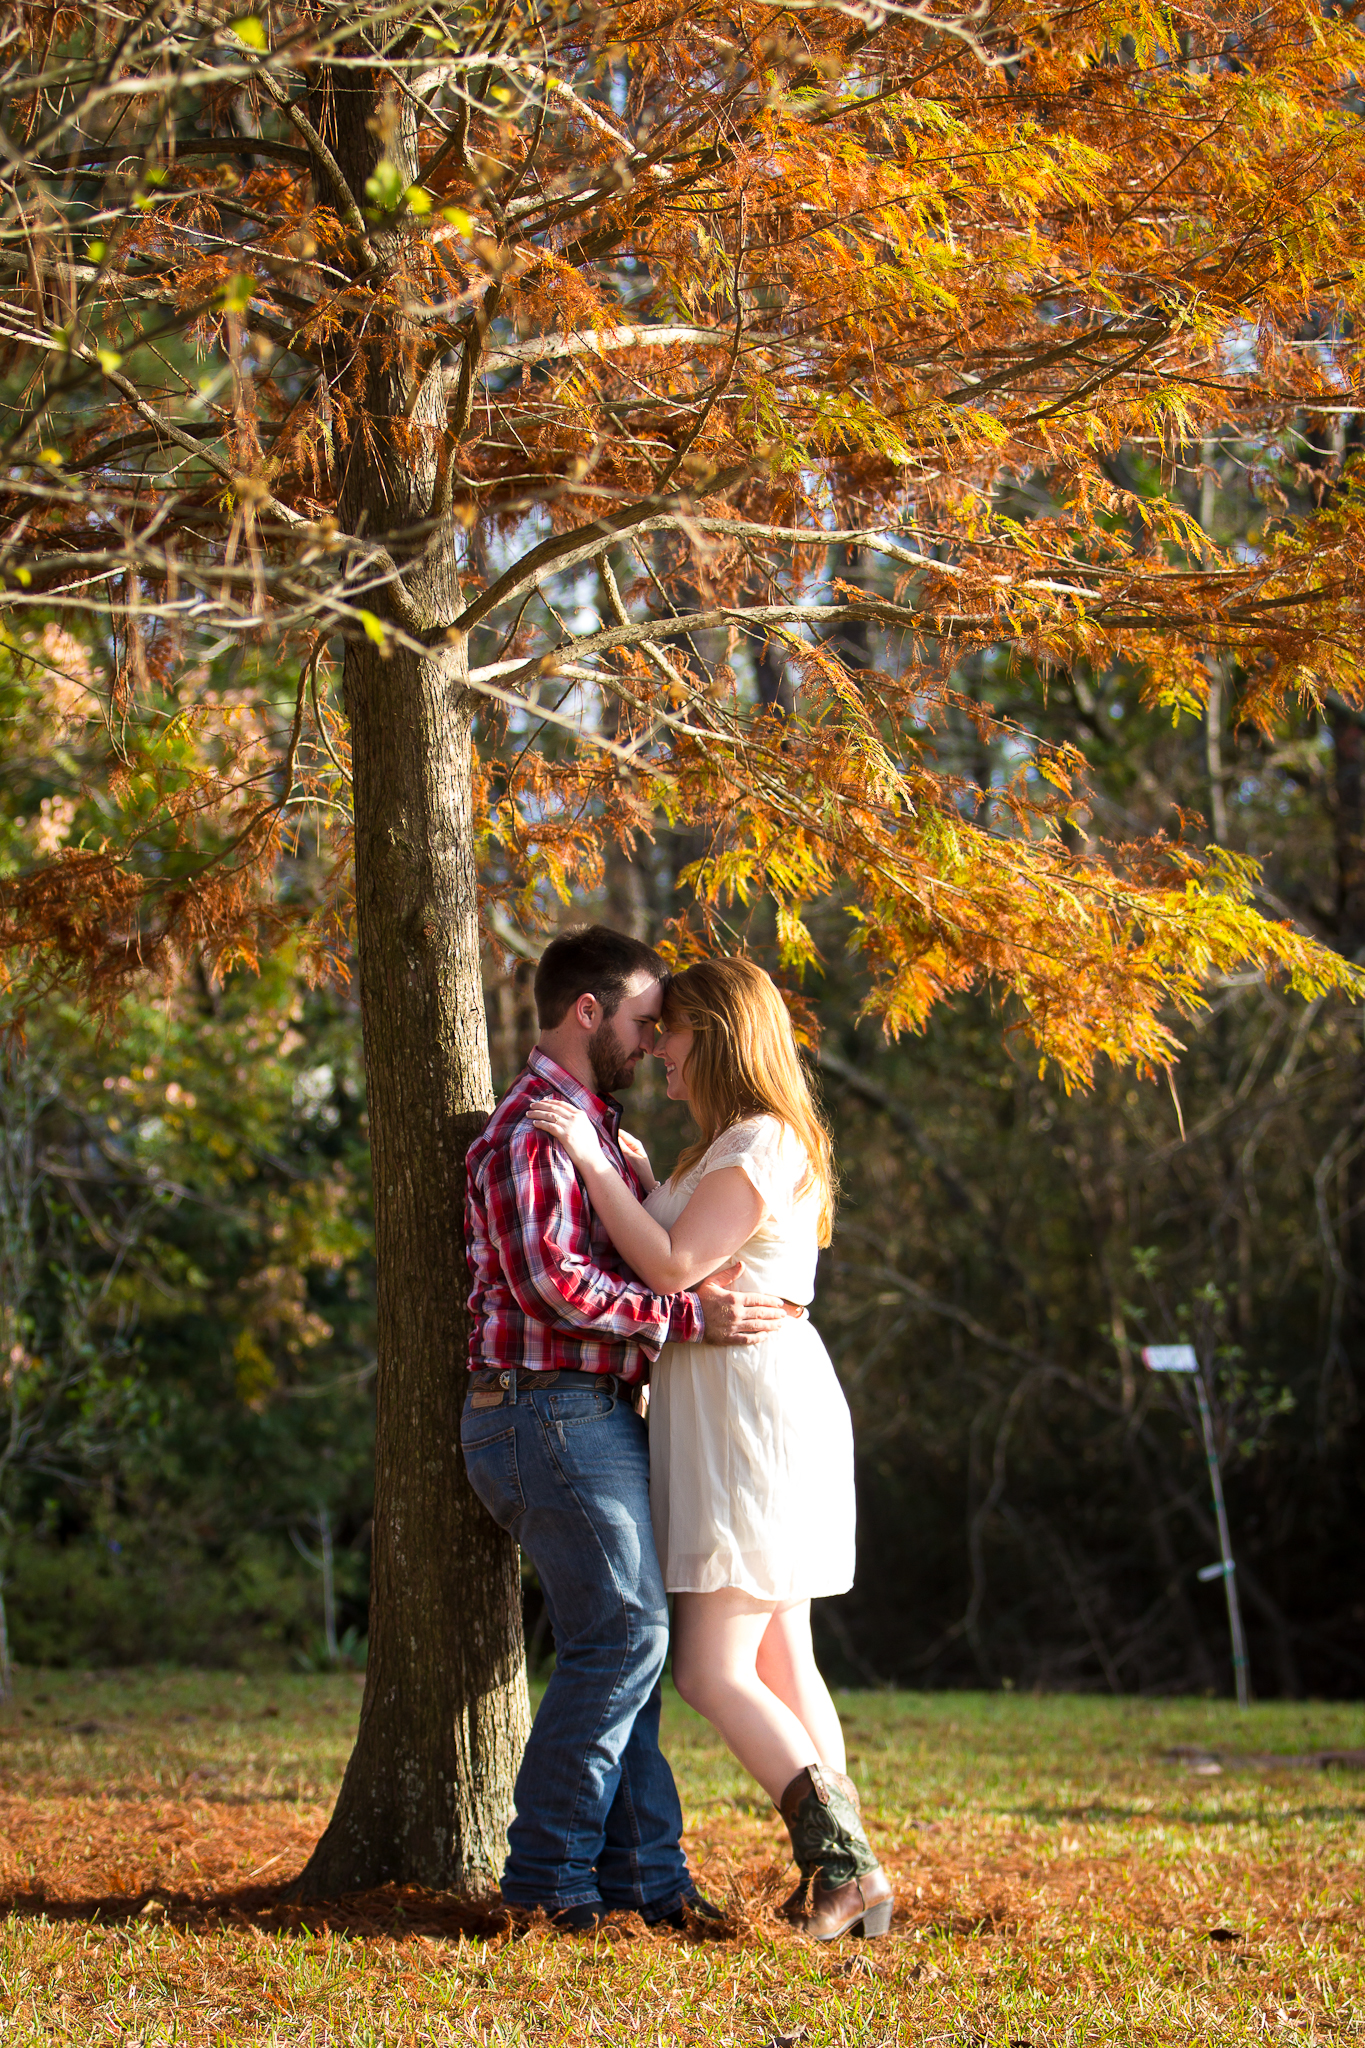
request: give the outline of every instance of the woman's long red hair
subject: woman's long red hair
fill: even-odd
[[[769,1114],[781,1120],[800,1138],[810,1165],[802,1190],[816,1190],[819,1201],[818,1243],[826,1246],[831,1240],[836,1187],[830,1136],[814,1100],[797,1048],[789,1014],[776,985],[762,968],[742,957],[696,963],[669,980],[661,1013],[664,1028],[690,1027],[694,1041],[684,1069],[693,1113],[702,1133],[677,1161],[675,1179],[696,1163],[719,1134],[738,1121],[757,1114]]]

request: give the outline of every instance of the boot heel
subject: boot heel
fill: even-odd
[[[889,1931],[894,1901],[888,1898],[867,1908],[860,1923],[852,1932],[865,1938],[876,1938],[884,1935]]]

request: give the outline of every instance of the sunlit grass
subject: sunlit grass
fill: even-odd
[[[686,1805],[689,1848],[704,1886],[732,1911],[733,1937],[697,1943],[647,1935],[629,1919],[587,1938],[518,1933],[461,1939],[442,1900],[392,1891],[339,1914],[289,1912],[274,1890],[298,1869],[325,1817],[348,1752],[360,1690],[356,1678],[26,1673],[0,1734],[0,1886],[9,1910],[0,1939],[0,2042],[158,2043],[701,2043],[876,2048],[897,2044],[1261,2043],[1351,2041],[1365,2033],[1365,1773],[1343,1768],[1204,1772],[1162,1754],[1178,1747],[1280,1753],[1365,1748],[1365,1708],[1275,1703],[1241,1716],[1228,1705],[980,1695],[850,1695],[841,1702],[875,1841],[896,1878],[902,1907],[886,1941],[821,1948],[792,1936],[771,1911],[790,1879],[777,1820],[700,1721],[670,1699],[665,1729]]]

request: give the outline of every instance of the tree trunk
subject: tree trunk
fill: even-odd
[[[513,1783],[529,1726],[516,1550],[468,1489],[457,1444],[468,1357],[463,1211],[465,1153],[493,1105],[481,973],[472,823],[471,698],[462,687],[467,649],[443,637],[461,602],[452,529],[439,504],[445,405],[439,378],[427,375],[378,303],[365,337],[368,434],[351,439],[341,509],[345,530],[384,542],[405,566],[405,600],[364,600],[391,622],[414,607],[433,643],[421,652],[362,640],[347,647],[343,679],[353,749],[357,933],[374,1180],[378,1326],[377,1427],[369,1654],[359,1732],[333,1816],[297,1887],[300,1897],[321,1897],[392,1881],[461,1889],[485,1884],[499,1869]],[[336,75],[325,113],[347,183],[360,193],[383,148],[410,182],[416,171],[415,136],[360,73]],[[377,236],[390,309],[403,256],[398,232]]]

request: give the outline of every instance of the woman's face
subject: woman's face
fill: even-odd
[[[663,1023],[654,1051],[664,1066],[666,1078],[667,1099],[691,1103],[685,1076],[686,1064],[693,1045],[693,1031],[685,1023],[671,1024]]]

